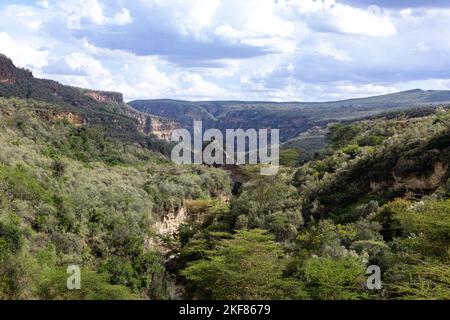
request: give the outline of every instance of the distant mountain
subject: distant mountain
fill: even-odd
[[[321,127],[329,123],[344,120],[353,120],[376,115],[392,111],[408,110],[412,109],[446,104],[450,104],[450,91],[425,91],[417,89],[402,92],[365,98],[325,102],[296,102],[278,103],[274,102],[222,101],[204,101],[196,102],[173,100],[139,100],[128,103],[138,110],[150,114],[169,118],[179,122],[186,127],[191,128],[193,120],[203,120],[205,127],[215,127],[221,129],[234,128],[280,128],[281,140],[286,141],[317,126]]]

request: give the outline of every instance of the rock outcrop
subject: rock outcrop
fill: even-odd
[[[371,191],[379,192],[379,191],[393,188],[392,189],[396,191],[413,191],[436,190],[445,180],[448,175],[449,168],[447,163],[438,161],[433,164],[433,170],[430,172],[417,174],[413,174],[402,176],[395,173],[395,168],[389,172],[393,180],[388,180],[381,182],[370,182],[370,187]]]
[[[178,235],[180,226],[189,220],[189,216],[187,208],[182,207],[176,211],[172,211],[166,214],[162,219],[153,224],[152,228],[156,234],[154,236],[150,236],[145,239],[145,247],[149,250],[154,250],[159,251],[163,253],[167,253],[168,249],[164,247],[160,237],[165,238],[175,239]]]
[[[12,84],[16,82],[16,69],[12,61],[4,55],[0,54],[0,83],[5,83]]]
[[[50,122],[54,122],[60,120],[65,120],[71,124],[76,126],[80,126],[84,124],[85,124],[85,122],[80,115],[77,114],[72,112],[58,112],[46,110],[35,110],[34,113],[39,117],[45,120]]]
[[[188,212],[186,208],[182,208],[175,212],[171,212],[164,216],[162,221],[157,222],[153,227],[158,235],[166,237],[173,237],[177,235],[179,230],[179,227],[188,220]]]
[[[404,177],[399,177],[394,174],[393,173],[393,177],[395,181],[394,188],[396,190],[404,190],[402,189],[411,190],[432,190],[437,189],[442,182],[448,171],[448,164],[443,162],[436,162],[433,166],[433,170],[430,174],[420,175],[415,175]]]
[[[141,133],[148,134],[152,134],[159,138],[163,140],[170,141],[171,136],[173,131],[182,127],[180,124],[174,121],[154,116],[147,115],[142,113],[141,112],[137,118],[138,120],[138,129]]]
[[[120,104],[124,103],[123,97],[123,93],[104,91],[84,90],[84,94],[90,97],[99,102],[105,103],[109,103]]]

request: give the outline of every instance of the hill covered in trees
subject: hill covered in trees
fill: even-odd
[[[201,227],[189,225],[183,228],[181,253],[178,266],[188,297],[208,299],[450,299],[450,169],[450,112],[440,107],[431,115],[418,117],[401,115],[386,117],[346,124],[334,124],[327,129],[327,146],[318,159],[299,165],[294,162],[282,169],[276,178],[259,176],[255,168],[247,167],[241,171],[244,182],[232,202],[227,213],[215,214]],[[367,266],[379,266],[383,283],[381,290],[367,290]]]
[[[0,258],[0,299],[399,299],[450,299],[450,111],[443,107],[430,107],[439,101],[447,102],[446,92],[411,91],[395,95],[328,104],[326,108],[319,105],[225,102],[191,103],[163,101],[171,106],[157,117],[144,115],[121,101],[121,95],[64,86],[55,82],[34,78],[28,71],[15,68],[9,59],[0,56]],[[198,165],[184,166],[172,164],[167,155],[172,146],[154,135],[153,118],[173,129],[177,125],[164,117],[188,122],[197,117],[231,128],[244,127],[244,119],[257,127],[272,126],[309,122],[306,126],[297,126],[284,137],[299,138],[287,142],[281,156],[282,166],[276,176],[261,176],[259,166],[245,166],[222,169]],[[70,291],[66,286],[68,265],[79,265],[82,270],[82,289]],[[367,266],[376,265],[381,269],[382,289],[367,289]],[[298,144],[308,147],[308,157],[299,152]]]
[[[140,129],[140,114],[121,101],[120,95],[67,87],[55,82],[33,78],[29,72],[11,67],[12,63],[7,59],[4,74],[15,75],[8,81],[2,81],[0,87],[0,299],[163,299],[175,296],[172,276],[166,272],[164,250],[159,249],[165,218],[183,211],[191,200],[213,201],[228,194],[230,186],[228,174],[221,170],[197,166],[174,166],[167,157],[171,145]],[[66,285],[68,265],[79,265],[82,270],[82,290],[68,291]]]

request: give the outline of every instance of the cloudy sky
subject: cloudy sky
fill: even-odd
[[[366,96],[416,88],[429,89],[450,89],[450,1],[444,0],[163,0],[1,0],[0,5],[0,52],[12,58],[16,65],[31,69],[37,77],[50,78],[70,85],[123,92],[127,100],[146,98],[171,98],[196,100],[227,99],[289,101],[319,101]]]

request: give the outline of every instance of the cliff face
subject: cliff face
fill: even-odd
[[[50,122],[54,122],[60,120],[65,120],[71,124],[76,126],[78,127],[86,123],[82,118],[81,116],[75,113],[71,112],[57,112],[46,110],[35,110],[34,113],[39,117],[45,120]]]
[[[163,119],[159,118],[151,117],[151,122],[150,127],[151,133],[155,135],[159,138],[163,140],[170,141],[171,136],[174,130],[179,129],[181,126],[177,123],[176,122]]]
[[[5,56],[0,54],[0,83],[5,83],[12,84],[16,82],[16,69],[14,65],[10,59]]]
[[[396,190],[404,190],[402,189],[411,190],[432,190],[436,189],[445,181],[444,179],[447,175],[448,170],[449,168],[447,163],[441,162],[435,162],[433,165],[433,170],[431,173],[422,175],[410,175],[406,177],[400,177],[396,176],[394,172],[392,174],[395,181],[394,188]]]
[[[164,216],[162,221],[157,222],[153,227],[157,233],[162,236],[169,237],[173,237],[177,235],[179,231],[180,226],[188,220],[189,218],[186,208],[182,208],[175,212],[171,212]]]
[[[166,214],[161,220],[156,222],[152,227],[156,234],[155,236],[150,236],[145,239],[145,247],[149,250],[154,250],[162,252],[166,254],[168,250],[164,246],[161,241],[160,237],[175,239],[178,235],[180,226],[184,223],[189,220],[188,212],[186,208],[182,207],[176,211],[177,212],[172,211]]]
[[[122,93],[104,91],[84,90],[84,94],[90,97],[99,102],[106,103],[111,103],[120,104],[124,103]]]
[[[174,121],[171,121],[167,119],[156,117],[143,114],[139,114],[138,118],[138,129],[141,133],[148,134],[152,134],[163,140],[170,141],[171,136],[173,131],[182,127],[180,124]]]

